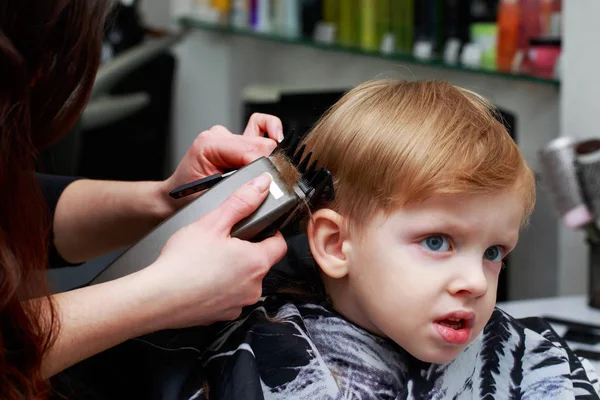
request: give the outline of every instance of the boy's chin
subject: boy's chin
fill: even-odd
[[[434,346],[426,346],[430,349],[420,349],[414,352],[410,352],[412,356],[423,362],[427,363],[436,364],[442,365],[450,363],[456,359],[466,346],[447,348],[437,348]]]

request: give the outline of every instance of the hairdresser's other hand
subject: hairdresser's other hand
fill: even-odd
[[[142,285],[156,300],[155,320],[158,325],[152,329],[169,329],[210,324],[214,322],[234,319],[238,317],[243,307],[256,303],[262,294],[262,280],[270,268],[284,256],[288,246],[280,233],[257,244],[230,237],[230,231],[236,223],[253,212],[264,200],[268,194],[271,178],[265,174],[239,189],[215,210],[175,233],[164,246],[156,262],[139,273],[138,285]]]
[[[227,170],[238,169],[248,164],[262,156],[269,156],[283,137],[281,120],[274,116],[265,114],[255,113],[250,118],[243,135],[234,134],[222,126],[215,126],[210,129],[199,134],[171,177],[164,182],[162,189],[169,207],[174,211],[191,201],[194,196],[174,201],[168,196],[169,192],[179,186],[218,173],[222,173]],[[268,133],[268,137],[263,136],[264,132]]]

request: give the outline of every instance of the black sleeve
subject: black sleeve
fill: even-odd
[[[49,209],[52,219],[54,218],[55,210],[60,196],[68,185],[80,178],[76,177],[59,176],[37,173],[36,176],[37,180]],[[63,267],[81,265],[81,263],[75,264],[70,263],[62,258],[59,254],[54,244],[53,236],[51,231],[49,242],[49,253],[48,258],[49,268],[59,268]]]

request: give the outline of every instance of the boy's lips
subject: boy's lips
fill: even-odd
[[[475,313],[470,311],[458,310],[447,314],[438,319],[434,320],[433,325],[440,336],[447,342],[451,344],[460,345],[467,343],[470,337],[470,334],[474,324],[475,318]]]

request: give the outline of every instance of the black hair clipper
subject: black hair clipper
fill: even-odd
[[[161,250],[166,242],[175,232],[213,210],[241,186],[265,172],[273,177],[269,195],[253,214],[238,223],[233,227],[231,235],[245,240],[256,241],[269,236],[299,220],[308,211],[307,206],[311,208],[323,200],[330,201],[334,199],[333,179],[327,169],[316,169],[317,160],[313,160],[310,166],[312,152],[303,157],[304,147],[296,151],[300,138],[293,134],[289,134],[275,151],[282,151],[296,167],[300,174],[298,182],[290,188],[282,179],[271,157],[262,157],[241,169],[224,174],[217,174],[180,187],[172,191],[170,195],[175,198],[180,198],[206,189],[199,197],[167,219],[123,253],[89,283],[96,284],[116,279],[138,271],[152,264],[158,257]]]

